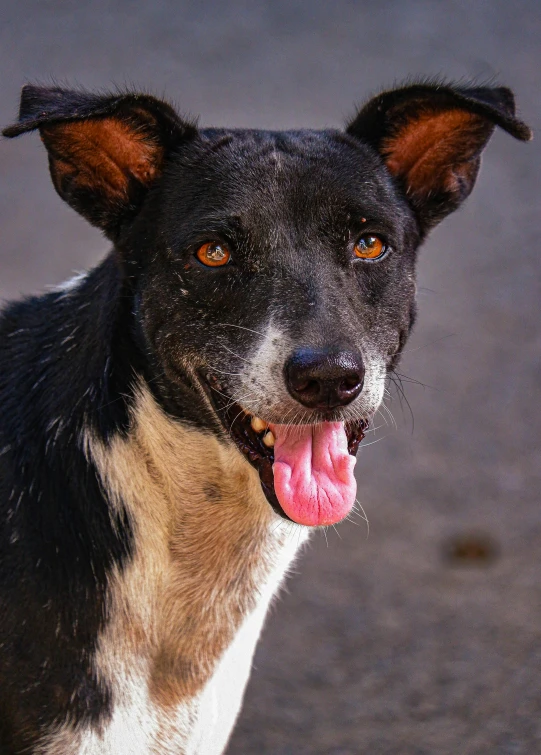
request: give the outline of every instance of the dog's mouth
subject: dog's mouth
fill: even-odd
[[[207,374],[201,379],[221,424],[239,450],[258,471],[262,488],[268,501],[276,513],[297,523],[314,526],[334,524],[347,516],[355,502],[356,484],[353,472],[357,450],[368,426],[367,420],[344,421],[325,421],[309,425],[288,425],[268,423],[256,416],[247,413],[241,406],[230,399],[217,378]]]

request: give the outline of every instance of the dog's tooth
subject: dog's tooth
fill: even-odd
[[[267,423],[266,423],[260,418],[256,416],[254,416],[251,420],[251,426],[254,431],[258,433],[264,431],[267,427]]]
[[[273,447],[275,444],[275,437],[271,431],[269,431],[264,435],[262,440],[263,440],[264,445],[268,447]]]

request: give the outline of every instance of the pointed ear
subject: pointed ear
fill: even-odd
[[[42,88],[27,85],[23,88],[18,123],[4,130],[3,136],[13,137],[38,128],[49,155],[49,165],[54,186],[61,197],[91,223],[99,227],[112,239],[116,238],[125,224],[137,214],[147,190],[160,175],[168,153],[181,142],[194,137],[197,132],[193,124],[183,122],[169,105],[150,96],[134,94],[98,95],[58,88]]]
[[[470,88],[425,84],[419,84],[383,93],[367,103],[347,128],[347,133],[373,147],[382,157],[388,169],[398,182],[416,213],[423,233],[459,206],[472,190],[479,170],[481,153],[497,125],[519,140],[528,141],[532,136],[530,129],[516,117],[513,93],[507,88]]]

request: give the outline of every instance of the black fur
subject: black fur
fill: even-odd
[[[85,427],[92,427],[104,439],[127,428],[129,393],[133,372],[142,362],[130,337],[131,319],[129,300],[122,293],[122,282],[113,258],[109,258],[91,273],[77,294],[51,293],[8,306],[0,321],[0,494],[1,508],[0,543],[0,602],[1,630],[0,653],[0,749],[1,753],[22,752],[35,741],[43,728],[69,711],[79,721],[103,719],[108,711],[108,691],[97,684],[89,665],[97,634],[104,621],[104,599],[107,575],[113,563],[121,565],[130,554],[132,537],[128,518],[122,515],[113,529],[108,506],[94,469],[86,459],[79,439]]]
[[[55,721],[104,722],[110,713],[110,691],[98,684],[89,666],[97,636],[105,621],[104,599],[109,569],[129,560],[134,541],[127,512],[111,524],[108,501],[82,445],[82,433],[90,430],[104,442],[129,430],[135,384],[144,380],[167,413],[229,442],[201,393],[197,376],[218,366],[225,374],[239,371],[241,355],[253,352],[253,332],[264,328],[271,310],[283,328],[297,343],[357,348],[368,334],[390,370],[395,365],[415,317],[414,282],[417,249],[427,230],[471,192],[480,153],[496,123],[519,139],[529,138],[528,128],[515,118],[510,90],[418,85],[381,95],[365,106],[346,131],[275,132],[198,129],[180,119],[169,106],[146,95],[104,95],[24,87],[19,123],[3,132],[9,138],[39,128],[49,152],[52,176],[59,194],[114,241],[113,251],[78,287],[8,305],[0,319],[0,753],[27,753]],[[464,109],[479,118],[479,141],[467,148],[472,167],[460,192],[409,196],[403,177],[390,175],[383,146],[421,111],[442,112],[445,108]],[[126,186],[95,178],[95,163],[85,168],[89,146],[67,144],[71,134],[60,127],[73,123],[98,122],[117,119],[134,152],[156,155],[151,180],[142,180],[140,166],[120,163]],[[375,264],[352,261],[352,244],[365,233],[381,235],[391,251]],[[228,244],[233,262],[222,268],[204,268],[193,255],[207,240]],[[224,386],[234,393],[234,378],[223,377]]]

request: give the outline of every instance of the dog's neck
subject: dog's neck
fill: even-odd
[[[256,472],[233,447],[220,442],[215,437],[170,419],[160,408],[146,386],[137,391],[132,428],[126,438],[119,435],[105,445],[90,434],[86,438],[87,453],[96,466],[104,488],[113,508],[126,509],[134,531],[134,552],[131,561],[110,579],[109,602],[111,619],[99,644],[97,668],[122,677],[124,664],[136,661],[144,665],[151,694],[161,706],[174,706],[197,695],[202,690],[239,628],[260,603],[268,604],[299,544],[305,539],[305,530],[280,521],[267,504]]]

